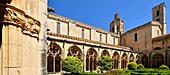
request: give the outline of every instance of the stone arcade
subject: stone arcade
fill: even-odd
[[[118,14],[114,14],[114,20],[110,24],[110,32],[93,27],[77,21],[54,14],[48,12],[47,0],[0,0],[0,12],[1,10],[0,17],[1,38],[0,53],[0,75],[54,75],[62,73],[62,68],[61,64],[62,60],[68,56],[73,56],[78,58],[82,61],[83,65],[83,71],[97,71],[98,68],[95,64],[98,57],[103,56],[108,56],[112,58],[114,62],[113,69],[127,69],[127,64],[133,61],[138,63],[142,63],[146,67],[157,67],[163,64],[170,66],[170,51],[169,53],[170,47],[170,34],[166,34],[166,7],[164,3],[161,4],[152,8],[153,21],[149,22],[145,24],[130,30],[124,33],[124,21],[120,19]]]

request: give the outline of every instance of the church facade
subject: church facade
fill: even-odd
[[[94,71],[94,72],[98,70],[98,68],[95,64],[97,59],[102,56],[108,56],[112,58],[114,63],[113,65],[113,69],[127,69],[127,63],[132,62],[142,63],[146,67],[157,67],[163,64],[165,64],[170,67],[169,59],[170,57],[169,51],[170,49],[170,35],[166,33],[166,7],[164,3],[163,3],[153,8],[152,7],[153,21],[147,23],[126,32],[124,32],[124,21],[120,19],[118,14],[114,14],[114,20],[110,24],[110,32],[76,21],[71,19],[48,12],[47,0],[28,0],[30,1],[22,0],[0,0],[0,9],[2,12],[0,15],[1,40],[0,55],[0,75],[54,75],[62,73],[62,60],[68,56],[73,56],[78,58],[82,61],[83,65],[83,71],[87,72],[90,71]]]

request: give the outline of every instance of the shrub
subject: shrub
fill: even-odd
[[[66,73],[63,75],[101,75],[103,74],[92,72],[83,72],[79,73]]]
[[[144,66],[142,64],[138,64],[137,67],[137,69],[144,69]]]
[[[69,72],[74,72],[75,73],[83,71],[82,70],[82,65],[81,60],[77,58],[72,56],[69,56],[65,58],[62,63],[62,70]]]
[[[97,66],[99,66],[99,68],[101,71],[104,70],[110,70],[112,67],[113,62],[112,58],[111,58],[107,56],[102,56],[98,58],[97,62]]]
[[[101,75],[103,74],[92,72],[81,72],[80,75]]]
[[[166,65],[162,65],[158,67],[160,68],[158,69],[164,69],[169,70],[169,69]]]
[[[128,69],[131,70],[136,70],[137,69],[137,65],[136,62],[130,62],[128,65]]]

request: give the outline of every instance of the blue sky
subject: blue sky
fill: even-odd
[[[120,18],[124,20],[125,26],[125,31],[127,31],[131,29],[144,24],[152,20],[152,7],[153,7],[163,2],[165,2],[166,6],[166,10],[167,26],[167,32],[170,33],[170,0],[48,0],[48,6],[49,6],[55,9],[55,14],[56,14],[69,18],[82,22],[101,29],[109,31],[110,22],[114,19],[114,14],[118,13]]]

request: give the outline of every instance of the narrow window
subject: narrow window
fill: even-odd
[[[57,29],[56,33],[60,33],[60,24],[61,23],[57,22]]]
[[[100,42],[102,42],[102,34],[100,34]]]
[[[120,30],[119,26],[117,26],[117,34],[119,34],[119,30]]]
[[[84,39],[84,29],[82,29],[82,39]]]
[[[115,28],[113,26],[112,28],[112,32],[115,32]]]
[[[157,34],[159,35],[159,30],[157,30]]]
[[[113,45],[115,45],[115,38],[113,38]]]
[[[155,21],[159,22],[161,20],[159,18]]]
[[[134,34],[134,39],[136,40],[134,40],[136,43],[138,36],[137,38],[137,33]]]
[[[160,13],[160,12],[158,9],[157,14],[158,17]]]

